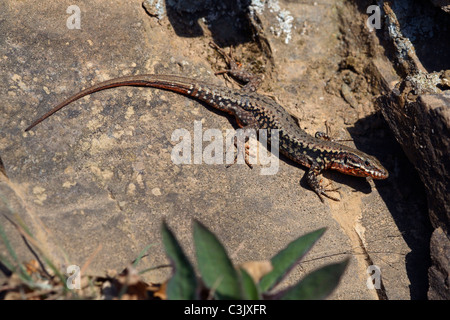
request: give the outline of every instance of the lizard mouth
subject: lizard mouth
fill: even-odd
[[[378,170],[370,169],[366,169],[356,168],[352,171],[359,173],[354,175],[365,177],[370,177],[373,179],[380,180],[388,178],[389,174],[386,169],[382,170],[376,169]]]
[[[389,174],[387,170],[383,168],[381,169],[363,169],[359,167],[349,167],[338,164],[334,164],[331,168],[343,173],[349,175],[360,177],[370,177],[374,179],[379,180],[385,179],[389,177]]]
[[[381,171],[377,171],[371,170],[373,171],[369,171],[370,176],[374,179],[379,179],[379,180],[388,178],[389,176],[389,174],[387,170]]]

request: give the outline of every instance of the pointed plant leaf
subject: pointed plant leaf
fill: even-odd
[[[191,264],[182,250],[182,249],[171,230],[170,230],[164,221],[162,228],[162,238],[166,253],[171,262],[174,271],[172,276],[168,282],[166,291],[168,299],[173,300],[191,300],[196,299],[197,285],[195,272]]]
[[[309,274],[297,284],[287,289],[280,297],[281,300],[314,300],[325,299],[337,286],[347,266],[349,259],[347,259],[339,263],[335,263],[327,265]]]
[[[21,278],[23,277],[27,282],[32,282],[32,278],[31,277],[26,270],[25,266],[23,264],[18,257],[15,250],[14,249],[5,232],[1,224],[0,225],[0,237],[5,245],[8,252],[10,256],[16,264],[19,271],[18,273]],[[9,221],[14,225],[14,224],[11,219],[10,219],[4,214],[5,218]],[[11,270],[12,271],[16,271],[14,266]],[[5,262],[9,262],[6,258],[4,256]],[[11,263],[10,266],[12,266]]]
[[[266,292],[270,290],[283,279],[283,278],[299,261],[323,234],[327,228],[322,228],[300,237],[293,241],[284,249],[274,256],[271,260],[273,270],[267,274],[260,280],[259,285],[261,292]]]
[[[194,225],[194,241],[196,252],[198,266],[202,279],[206,285],[215,295],[219,299],[241,299],[241,289],[239,281],[239,275],[237,271],[233,266],[224,248],[215,235],[199,222],[195,220]]]
[[[244,299],[251,300],[260,300],[261,298],[261,294],[260,296],[259,290],[249,273],[244,269],[240,268],[241,279],[242,289]]]
[[[132,265],[135,269],[139,263],[142,259],[146,253],[151,247],[155,245],[154,243],[147,245],[139,254],[137,258],[134,261]]]

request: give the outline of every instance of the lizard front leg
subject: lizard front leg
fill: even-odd
[[[306,174],[306,179],[309,185],[313,190],[319,197],[322,202],[324,202],[322,195],[323,196],[324,196],[335,201],[340,201],[340,199],[334,197],[329,195],[328,192],[338,192],[339,194],[339,188],[327,189],[323,186],[321,184],[318,178],[318,177],[323,169],[323,168],[318,162],[314,161]]]
[[[315,133],[315,137],[322,140],[335,142],[348,141],[352,141],[352,139],[333,139],[331,135],[331,131],[330,127],[327,122],[326,120],[325,123],[326,132],[318,131]]]

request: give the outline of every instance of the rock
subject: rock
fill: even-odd
[[[449,70],[427,72],[412,43],[401,31],[405,31],[397,16],[404,14],[400,9],[396,13],[389,4],[385,3],[384,8],[388,18],[387,22],[389,31],[387,41],[395,53],[393,64],[399,74],[403,75],[403,80],[397,83],[390,92],[377,99],[378,104],[382,111],[383,115],[408,158],[416,169],[425,187],[428,201],[428,208],[431,224],[435,228],[430,243],[430,249],[432,265],[429,269],[429,284],[428,299],[449,299],[449,276],[450,236],[450,201],[449,196],[450,180],[450,99]],[[443,50],[440,43],[437,50]],[[423,12],[432,12],[426,8]],[[430,51],[435,50],[429,46]],[[385,75],[384,71],[379,72]]]
[[[430,288],[428,292],[428,298],[432,300],[450,300],[450,241],[446,234],[440,226],[434,230],[430,241],[431,255],[433,265],[429,269],[429,276]]]
[[[450,13],[450,0],[430,0],[435,6],[440,8],[444,11],[448,13]]]
[[[435,236],[437,229],[434,231],[430,247],[433,264],[429,271],[430,283],[430,298],[440,295],[448,289],[448,275],[443,270],[442,266],[449,266],[445,263],[448,259],[450,244],[448,237],[450,228],[450,206],[448,193],[450,186],[450,94],[418,94],[421,90],[406,80],[399,86],[403,90],[394,89],[389,95],[379,99],[383,113],[403,149],[416,168],[426,188],[428,201],[430,219],[433,226],[440,229],[439,237]]]

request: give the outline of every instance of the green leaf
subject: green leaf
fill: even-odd
[[[321,229],[314,231],[300,237],[293,241],[284,249],[274,256],[271,260],[273,270],[264,276],[260,281],[259,285],[261,292],[266,292],[270,290],[283,279],[283,278],[299,261],[323,234],[327,228],[321,228]]]
[[[195,272],[193,268],[171,230],[170,230],[164,221],[162,228],[162,238],[166,253],[170,260],[173,267],[173,274],[167,285],[167,295],[169,300],[191,300],[196,299],[196,292],[197,284]]]
[[[3,241],[9,254],[13,260],[17,263],[18,273],[21,278],[24,278],[25,281],[29,281],[32,282],[32,279],[30,275],[26,272],[26,268],[25,267],[20,261],[6,234],[1,224],[0,226],[0,237]],[[10,271],[16,271],[14,267],[10,264],[8,260],[7,261],[5,256],[1,258],[10,265]],[[10,221],[11,221],[5,214],[4,216]]]
[[[132,264],[135,269],[139,263],[146,253],[150,248],[151,247],[155,245],[154,243],[147,245],[139,254],[138,256]]]
[[[219,299],[241,299],[241,293],[238,273],[232,264],[224,248],[215,235],[204,226],[197,221],[194,221],[194,242],[196,251],[198,267],[203,280],[206,285],[215,295]]]
[[[349,259],[347,259],[342,262],[327,265],[309,274],[296,285],[286,290],[281,297],[282,300],[315,300],[324,299],[337,287],[349,261]]]
[[[251,300],[260,300],[261,298],[258,287],[257,287],[252,278],[247,272],[244,268],[240,268],[241,277],[241,281],[243,294],[244,299]]]

